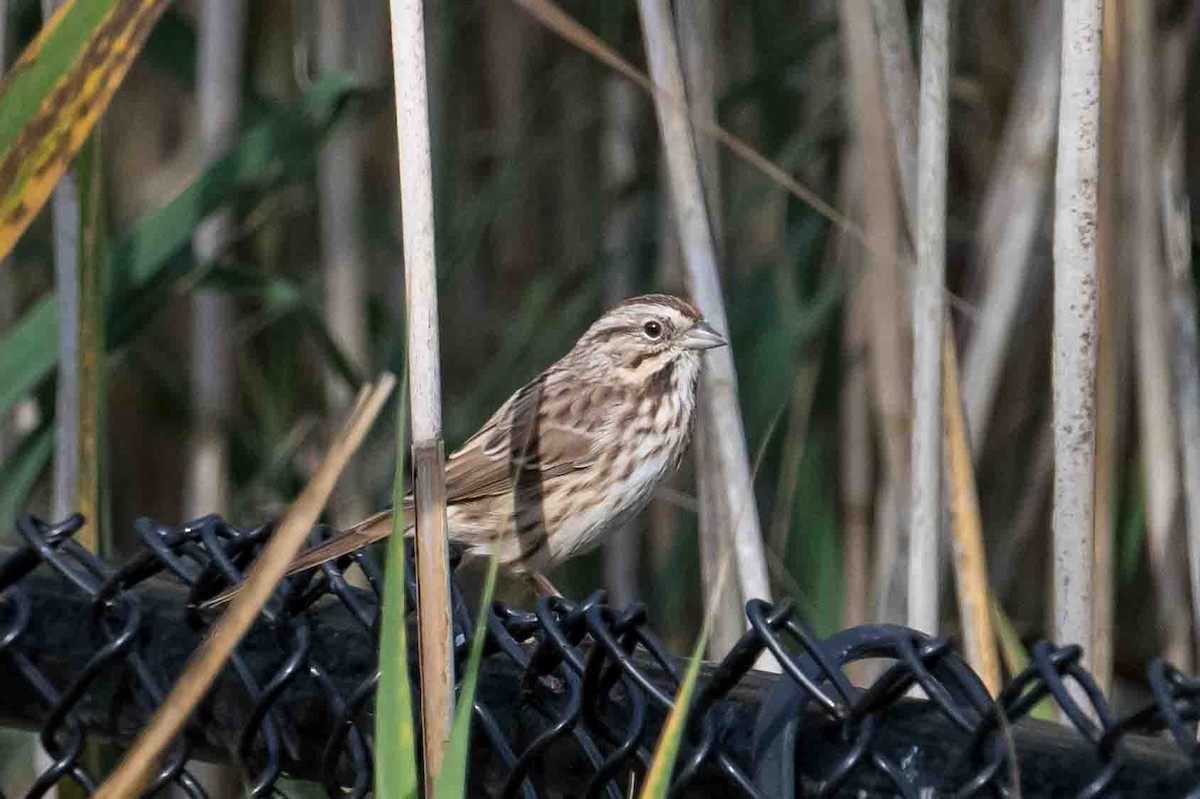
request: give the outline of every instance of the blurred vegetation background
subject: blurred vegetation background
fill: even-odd
[[[403,296],[387,7],[381,1],[210,2],[169,6],[72,172],[84,204],[77,306],[103,364],[75,402],[94,401],[99,444],[93,509],[99,546],[119,558],[140,514],[173,521],[217,511],[246,526],[279,514],[318,464],[324,442],[366,375],[403,366]],[[635,292],[684,290],[652,100],[624,78],[545,29],[509,0],[444,0],[427,4],[447,451],[462,441],[516,388],[559,356],[606,306]],[[911,339],[906,269],[870,258],[860,242],[699,134],[762,523],[777,594],[796,596],[819,631],[904,617],[900,539],[907,491]],[[1111,591],[1113,673],[1123,691],[1161,654],[1190,672],[1196,645],[1187,567],[1184,479],[1180,452],[1189,434],[1171,369],[1196,358],[1171,321],[1174,302],[1195,303],[1190,220],[1179,237],[1167,223],[1197,190],[1193,51],[1200,6],[1195,0],[1107,0],[1103,121],[1097,534],[1112,550],[1096,580]],[[1052,191],[1059,46],[1055,0],[995,0],[957,4],[952,38],[947,272],[994,596],[1024,641],[1047,634],[1050,601]],[[691,102],[845,213],[891,252],[907,248],[897,168],[887,137],[887,48],[877,47],[883,17],[899,18],[915,43],[918,4],[892,0],[686,0],[675,4]],[[0,268],[0,527],[7,530],[20,509],[55,517],[87,501],[53,476],[64,454],[53,306],[65,309],[57,196]],[[621,602],[640,598],[677,652],[694,640],[705,594],[696,532],[694,469],[691,463],[611,547],[564,566],[555,583],[574,596],[606,584]],[[341,485],[329,521],[344,525],[389,501],[394,435],[381,423]],[[563,0],[564,8],[641,69],[646,61],[634,3]],[[35,0],[1,2],[6,64],[37,34],[44,10]],[[944,632],[956,631],[955,603],[943,600]]]

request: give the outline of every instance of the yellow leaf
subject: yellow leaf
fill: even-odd
[[[18,61],[0,93],[0,122],[0,145],[5,146],[0,158],[0,259],[8,254],[41,207],[109,103],[165,6],[167,0],[115,0],[99,20],[92,19],[103,3],[84,0],[64,5]],[[23,118],[19,128],[9,131],[8,124]]]

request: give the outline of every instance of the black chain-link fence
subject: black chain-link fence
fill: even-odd
[[[1029,668],[1010,683],[995,702],[948,641],[894,626],[860,627],[820,640],[798,618],[793,604],[749,603],[749,630],[727,658],[706,668],[690,718],[688,741],[675,772],[674,794],[744,797],[854,796],[1200,797],[1200,756],[1195,723],[1200,714],[1200,685],[1162,662],[1151,665],[1146,679],[1155,701],[1138,712],[1117,719],[1082,665],[1078,647],[1034,646]],[[89,741],[131,741],[165,693],[212,620],[193,608],[238,579],[271,532],[269,525],[246,531],[211,516],[177,528],[142,519],[135,527],[142,551],[118,569],[94,557],[71,539],[80,518],[51,526],[26,515],[16,526],[22,546],[0,551],[0,724],[38,729],[49,760],[27,797],[71,781],[89,792],[103,776],[85,753]],[[531,612],[498,606],[488,620],[488,650],[475,707],[470,789],[476,797],[624,797],[643,772],[682,669],[649,628],[644,607],[612,608],[599,591],[581,602],[547,598]],[[285,582],[167,758],[147,794],[175,785],[194,798],[206,795],[188,767],[201,759],[241,768],[249,796],[284,796],[279,781],[285,774],[321,783],[329,796],[367,796],[372,786],[371,740],[380,572],[369,556],[354,555],[370,588],[353,588],[342,573],[352,558]],[[849,683],[844,665],[866,658],[886,660],[880,677],[864,690]],[[1070,723],[1062,725],[1028,719],[1034,704],[1050,695]],[[457,591],[454,612],[461,658],[474,625]],[[783,666],[781,676],[751,669],[764,650]],[[929,700],[906,699],[917,684]],[[330,534],[317,527],[313,543]]]

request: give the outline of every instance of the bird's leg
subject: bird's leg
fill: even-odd
[[[536,594],[541,597],[561,597],[562,595],[545,575],[537,570],[529,574],[528,578]]]

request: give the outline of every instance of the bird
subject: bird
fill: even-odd
[[[607,311],[585,331],[569,352],[515,392],[465,443],[448,457],[445,468],[447,533],[451,542],[464,548],[466,556],[498,556],[502,572],[529,580],[540,594],[557,593],[544,574],[554,566],[592,549],[647,504],[660,482],[677,468],[691,439],[704,352],[728,344],[689,301],[665,293],[628,298]],[[297,555],[286,574],[300,573],[348,555],[388,536],[393,531],[393,508],[364,519],[333,538]],[[415,518],[412,494],[403,500],[406,534],[412,535]]]

